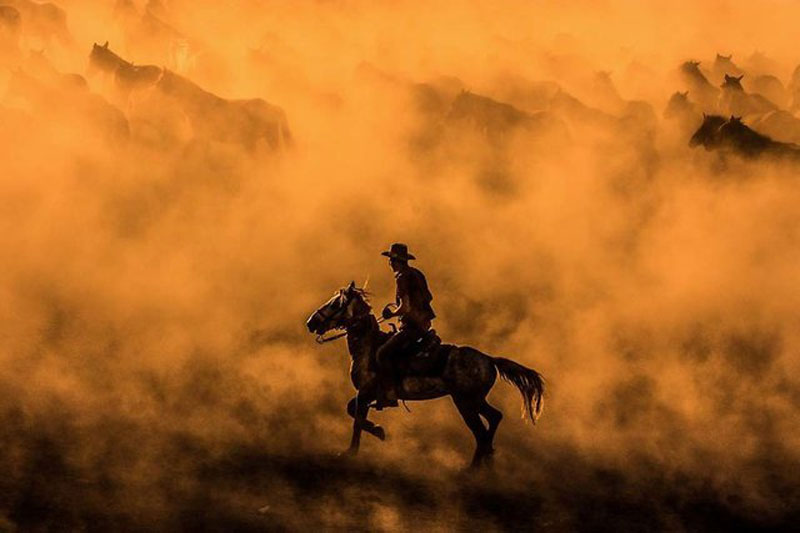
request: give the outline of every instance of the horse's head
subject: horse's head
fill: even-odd
[[[692,148],[702,144],[705,148],[711,148],[719,142],[719,129],[727,120],[719,115],[704,115],[704,119],[701,125],[691,138],[689,144]]]
[[[756,143],[765,138],[761,135],[750,128],[742,121],[742,117],[738,117],[732,115],[729,120],[719,127],[719,131],[722,141],[727,142],[745,149],[751,147],[753,143]]]
[[[720,86],[724,89],[742,92],[744,91],[741,81],[744,75],[736,76],[731,76],[725,73],[723,84]]]
[[[665,109],[664,116],[668,118],[679,116],[692,111],[694,106],[688,97],[688,91],[683,92],[677,91],[670,98]]]
[[[700,61],[689,60],[684,62],[681,66],[681,70],[687,73],[691,73],[693,74],[699,72]]]
[[[367,300],[367,292],[362,288],[356,287],[355,282],[351,282],[348,286],[338,291],[324,304],[317,309],[309,318],[306,323],[309,331],[318,335],[322,335],[334,329],[344,329],[353,323],[355,319],[362,318],[370,313],[371,308]]]
[[[102,46],[94,42],[89,58],[89,64],[87,74],[93,74],[98,71],[111,72],[115,71],[120,65],[127,62],[110,50],[108,40]]]

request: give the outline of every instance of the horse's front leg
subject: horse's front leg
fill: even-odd
[[[383,441],[386,437],[384,429],[379,425],[367,419],[368,407],[364,411],[361,421],[361,430],[365,431]],[[355,420],[357,420],[357,406],[359,403],[358,397],[354,397],[347,403],[347,413]],[[370,401],[362,396],[361,402],[366,405],[370,402]]]
[[[369,431],[380,438],[386,438],[382,428],[373,424],[367,420],[367,416],[369,409],[369,402],[373,399],[359,392],[355,398],[351,401],[354,403],[353,408],[353,431],[349,448],[345,452],[346,455],[356,455],[359,449],[362,429]]]

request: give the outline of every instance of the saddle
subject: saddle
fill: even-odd
[[[442,344],[441,339],[435,331],[431,329],[407,345],[404,350],[406,355],[404,363],[403,374],[407,376],[427,376],[441,374],[447,361],[447,357],[450,351],[447,346]]]

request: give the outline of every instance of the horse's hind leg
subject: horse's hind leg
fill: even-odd
[[[480,466],[484,457],[488,452],[487,443],[488,431],[480,419],[478,403],[472,399],[458,398],[453,397],[454,402],[459,412],[472,433],[476,441],[476,447],[471,464],[472,468]]]
[[[493,440],[497,429],[503,417],[503,415],[501,411],[492,406],[484,399],[479,409],[480,413],[487,421],[489,425],[487,435],[487,454],[491,454],[494,452],[493,445]]]
[[[378,438],[381,440],[385,440],[385,431],[381,426],[374,423],[366,418],[367,414],[367,410],[365,407],[361,424],[361,429]],[[353,397],[347,404],[347,413],[353,418],[357,420],[357,416],[356,407],[359,401],[357,397]],[[367,400],[362,398],[361,403],[368,404]]]

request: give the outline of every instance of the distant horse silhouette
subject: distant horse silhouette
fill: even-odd
[[[569,140],[569,133],[564,123],[550,111],[540,111],[533,113],[527,113],[507,103],[497,101],[485,96],[462,90],[452,103],[445,121],[450,124],[469,124],[484,135],[490,142],[501,142],[506,139],[508,135],[517,130],[523,131],[535,135],[546,135],[550,138],[556,138],[563,142]]]
[[[772,75],[759,75],[752,78],[745,78],[745,87],[748,93],[762,96],[779,107],[787,107],[790,102],[790,96],[786,88],[778,78]]]
[[[143,90],[156,90],[188,117],[195,135],[201,139],[241,145],[249,150],[254,150],[262,140],[271,150],[278,150],[291,147],[293,143],[285,113],[282,109],[259,98],[228,100],[205,90],[187,78],[169,70],[152,65],[135,65],[111,51],[107,42],[102,45],[94,44],[89,58],[89,69],[93,72],[100,71],[113,75],[116,86],[126,97],[134,91]]]
[[[791,113],[783,110],[776,110],[761,116],[752,121],[750,125],[753,129],[777,141],[793,143],[797,144],[800,143],[800,120]]]
[[[712,73],[718,83],[722,83],[725,75],[741,76],[746,73],[737,65],[732,61],[732,55],[725,56],[717,53],[712,66]]]
[[[689,91],[679,92],[674,93],[670,98],[664,110],[663,115],[669,125],[672,125],[682,142],[685,136],[695,131],[703,119],[702,114],[696,104],[688,98]]]
[[[767,156],[796,162],[800,162],[800,146],[789,143],[778,142],[750,128],[742,122],[741,117],[731,116],[729,120],[717,115],[705,115],[703,123],[691,138],[689,144],[693,147],[702,145],[708,150],[719,150],[731,152],[747,158],[755,158]]]
[[[292,146],[293,142],[285,113],[280,107],[272,105],[260,98],[227,100],[205,90],[187,78],[165,69],[155,85],[160,92],[177,103],[189,118],[195,131],[205,138],[242,145],[248,149],[255,149],[259,141],[265,141],[272,150],[286,149]]]
[[[31,0],[2,0],[2,5],[12,7],[17,10],[22,20],[22,31],[29,37],[33,37],[39,40],[43,45],[50,45],[54,40],[59,42],[63,45],[70,45],[73,40],[67,26],[67,14],[63,9],[53,3],[45,2],[35,2]]]
[[[42,81],[20,69],[15,69],[9,79],[6,95],[26,103],[26,107],[48,117],[48,123],[77,125],[84,121],[93,126],[92,130],[98,132],[104,140],[113,145],[123,145],[128,141],[130,134],[128,121],[123,113],[100,96],[90,92],[83,77],[76,74],[62,74],[54,70],[48,74],[48,81]]]
[[[720,99],[719,110],[724,113],[739,116],[755,115],[767,113],[778,109],[778,106],[760,94],[750,94],[745,91],[741,83],[744,74],[737,77],[726,74],[722,86],[722,95]]]
[[[163,68],[153,65],[137,65],[124,59],[109,49],[107,40],[103,45],[93,44],[89,59],[89,74],[100,72],[113,76],[116,87],[122,94],[124,98],[128,97],[132,91],[150,88],[162,76]]]
[[[718,103],[720,91],[718,88],[713,86],[699,68],[700,61],[686,61],[681,66],[679,72],[682,79],[686,87],[694,100],[700,105],[702,109],[708,112],[715,111]]]
[[[545,383],[539,373],[507,359],[487,355],[470,347],[442,344],[434,356],[441,363],[423,375],[406,376],[398,388],[398,398],[405,400],[428,400],[450,395],[464,420],[474,436],[477,445],[470,466],[478,467],[491,458],[493,451],[493,439],[503,414],[487,402],[486,397],[496,381],[497,373],[518,388],[523,397],[523,406],[526,413],[534,423],[541,411]],[[385,435],[384,429],[367,419],[368,411],[375,400],[377,387],[375,354],[378,347],[388,339],[390,333],[382,332],[369,304],[366,291],[356,287],[352,281],[349,286],[338,291],[331,299],[316,310],[307,321],[308,330],[320,337],[331,330],[342,329],[346,332],[347,343],[351,358],[351,380],[358,393],[347,405],[348,414],[354,418],[353,432],[348,454],[358,453],[362,429],[384,441]],[[481,416],[488,422],[488,428],[484,425]]]

